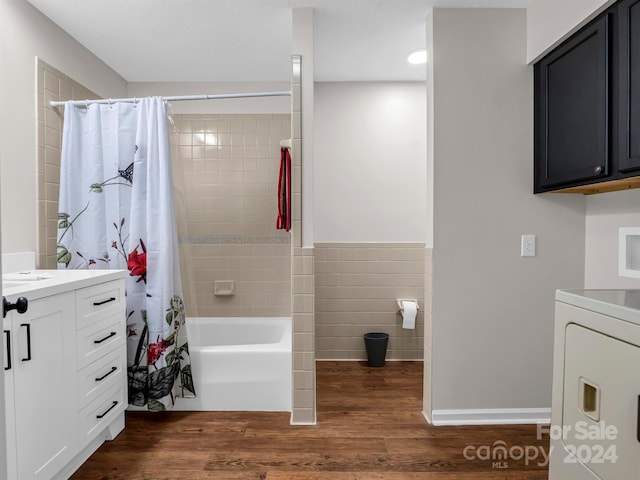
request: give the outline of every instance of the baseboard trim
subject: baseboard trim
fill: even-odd
[[[541,424],[550,423],[551,408],[526,408],[522,409],[516,408],[514,409],[467,409],[445,410],[433,410],[431,413],[432,424],[436,426],[455,425],[490,425],[513,424]]]
[[[308,420],[304,421],[298,420],[294,420],[294,412],[292,411],[291,413],[290,420],[289,424],[292,426],[312,426],[317,425],[317,419],[314,411],[313,420]]]
[[[298,422],[290,421],[290,425],[293,426],[313,426],[317,425],[317,422]]]

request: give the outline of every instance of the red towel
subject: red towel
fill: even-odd
[[[281,150],[281,158],[279,174],[278,191],[278,215],[276,225],[277,229],[283,229],[290,232],[291,224],[291,159],[289,149],[283,147]]]

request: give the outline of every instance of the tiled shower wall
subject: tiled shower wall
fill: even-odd
[[[290,137],[291,115],[173,115],[174,132],[171,136],[173,151],[181,256],[186,265],[183,269],[183,283],[188,316],[291,316],[291,257],[290,234],[275,229],[277,213],[277,189],[280,153],[279,141]],[[215,281],[235,281],[235,294],[231,296],[214,296]]]
[[[421,243],[320,243],[315,245],[315,292],[316,358],[320,360],[346,359],[351,360],[366,360],[363,335],[368,332],[386,332],[390,336],[387,352],[387,360],[422,360],[424,348],[424,311],[430,304],[425,306],[425,246]],[[420,308],[416,320],[415,329],[403,329],[396,299],[417,299]]]
[[[274,229],[277,210],[276,189],[279,164],[279,140],[290,137],[290,115],[175,115],[170,137],[173,149],[177,208],[179,219],[184,296],[187,301],[187,314],[191,316],[291,316],[291,248],[289,235]],[[62,130],[64,109],[50,107],[49,101],[100,98],[95,94],[39,58],[38,63],[38,268],[57,269],[57,221]],[[230,297],[215,297],[214,284],[216,280],[235,280],[235,295]]]
[[[49,65],[41,59],[37,59],[37,84],[38,158],[37,172],[38,178],[38,203],[36,267],[42,269],[57,269],[57,224],[61,145],[64,107],[55,108],[50,106],[50,101],[64,101],[74,99],[94,99],[100,97],[80,84]]]

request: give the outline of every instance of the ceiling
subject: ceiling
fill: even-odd
[[[253,82],[288,81],[292,30],[292,8],[312,7],[314,11],[314,68],[316,81],[378,81],[425,80],[425,67],[408,65],[406,58],[411,51],[425,47],[425,19],[431,7],[525,7],[530,0],[27,0],[129,82]]]

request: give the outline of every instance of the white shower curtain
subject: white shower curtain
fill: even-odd
[[[69,103],[65,104],[58,221],[58,269],[126,269],[130,271],[126,283],[127,305],[127,340],[129,403],[138,406],[148,405],[149,410],[162,410],[173,407],[175,396],[192,396],[194,392],[187,344],[184,337],[184,309],[179,264],[177,235],[166,104],[161,98],[146,98],[134,103],[93,104],[78,106]]]

